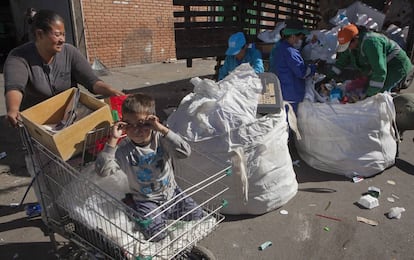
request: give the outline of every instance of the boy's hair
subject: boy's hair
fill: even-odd
[[[125,99],[122,105],[122,114],[141,113],[143,113],[155,115],[155,102],[154,98],[148,95],[142,93],[138,93],[129,96]]]

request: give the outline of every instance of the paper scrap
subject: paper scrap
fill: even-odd
[[[378,224],[378,222],[373,220],[368,219],[363,217],[357,216],[357,220],[358,222],[362,222],[373,226],[377,226]]]

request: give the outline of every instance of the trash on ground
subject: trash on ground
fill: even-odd
[[[326,226],[324,227],[324,231],[328,231],[326,232],[330,231],[330,228]]]
[[[313,207],[317,206],[317,204],[311,203],[313,204],[309,204],[308,206]]]
[[[380,192],[381,193],[379,188],[373,186],[369,186],[371,187],[368,187],[368,194],[376,198],[378,198],[380,196]]]
[[[286,210],[282,210],[281,209],[280,214],[285,215],[289,214],[288,213],[288,211]]]
[[[396,185],[396,182],[392,180],[387,180],[387,183],[391,185]]]
[[[400,199],[399,196],[395,195],[396,194],[392,194],[390,195],[396,199]]]
[[[293,165],[297,167],[300,167],[300,160],[296,160],[292,162]]]
[[[330,200],[325,208],[325,211],[330,207],[331,203],[331,202]]]
[[[357,216],[357,221],[360,222],[368,224],[372,226],[377,226],[378,224],[378,222],[373,220],[368,219],[363,217]]]
[[[329,216],[318,214],[315,215],[317,216],[328,219],[337,221],[341,221],[341,219]]]
[[[391,219],[392,218],[400,219],[401,217],[402,212],[405,212],[405,208],[401,207],[393,207],[393,209],[392,207],[388,213],[387,212],[387,217]]]
[[[368,194],[367,195],[363,195],[358,201],[357,203],[362,206],[368,209],[371,209],[376,207],[380,205],[379,204],[378,199]]]
[[[10,203],[9,206],[12,207],[17,207],[21,204],[19,203],[13,202],[15,203]]]
[[[36,217],[41,215],[41,205],[38,203],[32,203],[25,206],[26,215],[31,218]]]
[[[356,183],[360,182],[364,180],[364,178],[359,176],[354,176],[352,179],[354,183]]]
[[[271,241],[267,241],[265,242],[259,246],[259,250],[263,251],[265,249],[271,246],[272,244],[272,242]]]
[[[387,197],[387,201],[391,202],[392,203],[396,202],[394,201],[396,200],[392,197]]]
[[[0,159],[2,159],[6,157],[7,155],[7,153],[5,152],[1,152],[0,155]]]

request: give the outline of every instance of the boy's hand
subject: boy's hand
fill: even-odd
[[[114,147],[117,145],[118,139],[119,139],[125,135],[123,130],[127,123],[120,121],[118,121],[113,125],[111,129],[111,133],[108,143],[110,146]]]
[[[168,133],[169,129],[160,122],[158,117],[154,115],[148,115],[146,118],[147,123],[150,124],[152,129],[159,132],[165,136]]]

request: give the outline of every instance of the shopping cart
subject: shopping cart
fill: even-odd
[[[50,238],[56,247],[55,232],[75,244],[93,259],[101,257],[105,259],[184,259],[192,254],[197,254],[203,259],[210,259],[215,257],[208,249],[197,246],[196,243],[213,231],[224,218],[219,212],[221,208],[227,205],[222,196],[228,188],[221,180],[231,174],[230,162],[225,162],[194,150],[189,158],[180,161],[175,170],[177,182],[184,192],[160,206],[157,211],[161,213],[172,207],[186,197],[190,196],[196,201],[204,213],[202,219],[190,221],[183,220],[191,211],[182,216],[178,216],[169,221],[162,232],[167,232],[167,237],[159,242],[153,242],[156,235],[146,240],[136,227],[150,223],[152,218],[138,220],[134,218],[134,211],[121,201],[116,192],[105,190],[99,181],[95,182],[97,175],[93,173],[93,161],[96,154],[96,144],[104,138],[107,129],[101,129],[91,132],[86,136],[84,151],[79,159],[64,161],[59,158],[43,145],[31,137],[24,126],[21,129],[23,140],[27,148],[28,155],[27,164],[32,168],[36,195],[41,205],[43,221],[51,231]],[[180,175],[181,170],[194,171],[194,178],[187,180]],[[194,168],[186,160],[195,160],[203,162],[200,167]]]

